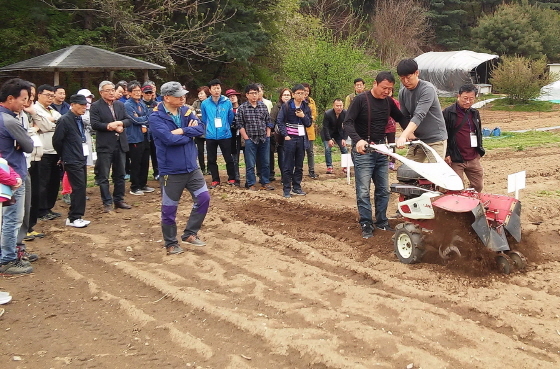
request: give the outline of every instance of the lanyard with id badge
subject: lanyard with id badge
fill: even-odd
[[[298,136],[305,136],[306,133],[305,128],[306,127],[301,124],[298,124]],[[300,108],[296,108],[296,114],[298,111],[302,111],[302,109]]]

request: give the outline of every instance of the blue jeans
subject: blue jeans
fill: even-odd
[[[13,205],[0,208],[3,213],[2,220],[2,226],[0,240],[0,263],[5,264],[12,261],[17,260],[17,256],[16,249],[18,232],[22,224],[25,210],[25,180],[20,187],[14,191],[12,195],[17,202]]]
[[[260,182],[262,186],[270,183],[269,177],[270,171],[269,159],[270,157],[270,139],[268,136],[265,141],[256,144],[251,140],[246,140],[245,142],[244,155],[246,167],[246,181],[248,187],[255,185],[256,181],[255,169],[257,160],[257,156],[260,163]]]
[[[303,136],[294,136],[289,140],[285,140],[283,146],[283,160],[282,177],[283,189],[284,193],[289,193],[292,188],[295,190],[301,190],[301,182],[303,178],[303,164],[305,151],[304,144],[305,144]]]
[[[390,194],[388,182],[388,159],[386,155],[375,152],[362,155],[357,153],[353,147],[352,152],[352,158],[355,168],[356,194],[359,217],[360,224],[368,223],[381,227],[388,225],[388,219],[386,215]],[[374,184],[375,223],[372,218],[372,210],[370,196],[370,186],[372,180]]]
[[[323,141],[323,142],[325,149],[325,160],[327,168],[332,168],[333,164],[332,165],[332,160],[331,147],[329,147],[329,141]],[[339,147],[342,154],[347,154],[348,152],[346,146],[342,146],[342,139],[335,139],[335,141],[338,146]]]

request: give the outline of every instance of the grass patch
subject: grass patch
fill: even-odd
[[[536,192],[536,195],[540,197],[560,197],[560,190],[542,190],[544,191],[540,191]]]
[[[496,111],[503,111],[526,112],[549,112],[554,111],[558,109],[558,104],[553,103],[548,101],[534,101],[518,102],[514,102],[508,99],[500,99],[489,103],[491,110]]]
[[[500,148],[512,148],[518,151],[522,151],[526,148],[531,147],[538,147],[556,143],[560,143],[560,134],[558,133],[547,131],[530,131],[522,133],[504,132],[501,136],[495,137],[485,137],[483,142],[484,148],[490,150]]]
[[[457,101],[457,97],[438,97],[440,104],[443,110],[444,109],[453,104]],[[487,95],[484,95],[478,96],[476,100],[477,102],[482,101],[493,98],[501,97],[501,95],[485,94]]]

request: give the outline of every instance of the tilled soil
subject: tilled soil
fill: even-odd
[[[521,192],[523,240],[517,247],[530,259],[527,269],[504,276],[492,268],[465,268],[443,263],[438,257],[428,257],[424,263],[408,265],[399,262],[394,253],[390,233],[377,231],[372,239],[363,240],[357,223],[354,184],[348,185],[339,167],[335,176],[322,174],[318,180],[304,179],[303,188],[309,195],[283,199],[278,181],[276,190],[254,192],[223,186],[211,191],[212,205],[199,237],[209,244],[205,247],[188,247],[182,255],[166,256],[162,246],[159,222],[159,191],[142,197],[126,196],[134,208],[103,215],[97,189],[88,189],[90,199],[85,217],[93,223],[83,230],[64,227],[61,219],[39,223],[37,228],[48,235],[27,245],[41,256],[32,275],[0,278],[0,290],[10,291],[14,298],[0,318],[0,360],[3,368],[228,368],[243,369],[272,368],[406,368],[410,363],[415,368],[557,368],[560,361],[560,254],[558,248],[560,241],[560,146],[552,145],[545,148],[489,151],[483,162],[486,174],[485,192],[506,194],[508,173],[527,170],[527,188]],[[191,197],[184,194],[179,212],[180,228],[190,212]],[[394,214],[396,197],[392,196],[388,214]],[[58,204],[58,210],[65,213],[67,208]]]

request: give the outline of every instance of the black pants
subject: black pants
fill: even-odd
[[[303,136],[294,136],[289,140],[285,140],[283,146],[284,154],[283,158],[282,179],[284,194],[289,193],[292,188],[295,190],[301,190],[301,184],[303,176],[303,164],[305,152],[305,140]]]
[[[135,191],[141,189],[147,185],[147,180],[149,168],[149,160],[150,156],[149,143],[146,138],[143,142],[129,144],[130,172],[131,191]]]
[[[97,159],[94,171],[95,173],[95,179],[100,188],[101,198],[104,205],[110,205],[114,202],[120,202],[124,200],[125,186],[125,154],[118,145],[113,152],[97,152]],[[113,196],[111,197],[109,182],[109,173],[112,167],[112,173],[111,177],[114,185]]]
[[[155,144],[153,138],[149,141],[150,145],[150,153],[152,166],[153,172],[154,177],[159,175],[159,171],[157,157]]]
[[[228,180],[235,180],[235,173],[233,159],[231,153],[231,138],[226,138],[228,139],[214,140],[206,139],[206,144],[208,163],[208,169],[210,170],[212,177],[212,182],[220,182],[219,170],[217,163],[217,148],[219,147],[226,163],[226,168],[228,176]]]
[[[126,152],[125,157],[125,174],[130,175],[131,173],[130,174],[131,169],[131,165],[130,152]]]
[[[241,143],[241,136],[237,134],[237,130],[232,130],[231,147],[231,151],[234,164],[234,167],[235,179],[238,184],[240,181],[240,174],[239,167],[240,153],[242,148]]]
[[[55,154],[43,154],[43,155],[39,164],[39,208],[38,217],[41,217],[49,213],[54,206],[58,197],[58,193],[60,188],[60,170],[58,165],[59,155]]]
[[[31,204],[29,214],[29,221],[28,232],[32,232],[34,227],[37,223],[38,216],[39,212],[40,186],[40,173],[39,169],[40,165],[40,161],[31,161],[31,165],[29,169],[29,174],[31,182]]]
[[[206,139],[201,137],[195,137],[195,142],[197,147],[198,153],[198,160],[201,171],[204,173],[206,172],[206,167],[204,149]]]
[[[69,164],[67,163],[63,165],[66,172],[73,192],[70,194],[71,202],[68,215],[68,219],[72,222],[77,219],[82,218],[85,212],[86,204],[87,171],[87,167],[85,163],[81,164]]]

